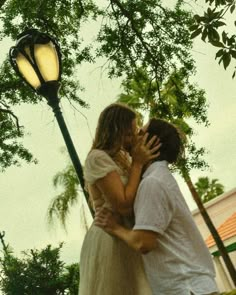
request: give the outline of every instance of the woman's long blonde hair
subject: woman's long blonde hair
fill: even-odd
[[[124,136],[128,134],[132,129],[132,122],[136,117],[136,113],[132,109],[125,105],[120,103],[113,103],[107,107],[103,110],[99,117],[94,140],[92,147],[92,149],[100,149],[105,151],[113,157],[122,147]]]

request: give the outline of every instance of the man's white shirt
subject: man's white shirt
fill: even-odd
[[[214,278],[215,274],[214,268],[211,256],[198,229],[197,228],[190,211],[184,199],[177,183],[170,171],[166,161],[155,162],[146,170],[144,174],[138,190],[134,206],[135,218],[135,223],[134,230],[150,230],[158,233],[157,244],[157,248],[147,254],[143,255],[143,259],[146,273],[154,295],[188,295],[192,292],[197,295],[207,294],[218,291]]]

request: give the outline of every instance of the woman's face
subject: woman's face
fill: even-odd
[[[132,122],[131,129],[127,131],[126,135],[124,136],[123,147],[127,152],[131,152],[132,148],[135,143],[138,132],[137,123],[136,119],[135,118]]]

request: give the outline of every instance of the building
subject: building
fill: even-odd
[[[204,204],[207,211],[220,236],[223,241],[225,246],[235,267],[236,265],[236,188],[231,190]],[[213,260],[215,265],[216,273],[216,278],[218,286],[221,292],[230,290],[234,288],[233,282],[232,281],[225,266],[222,258],[219,254],[217,247],[214,240],[211,235],[198,209],[191,211],[194,219],[210,251],[213,256]]]

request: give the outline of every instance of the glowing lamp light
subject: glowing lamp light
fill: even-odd
[[[56,98],[61,77],[61,57],[59,45],[57,43],[52,37],[35,29],[30,29],[19,35],[16,46],[11,47],[9,54],[11,63],[16,72],[33,90],[47,98],[50,105],[50,99]]]

